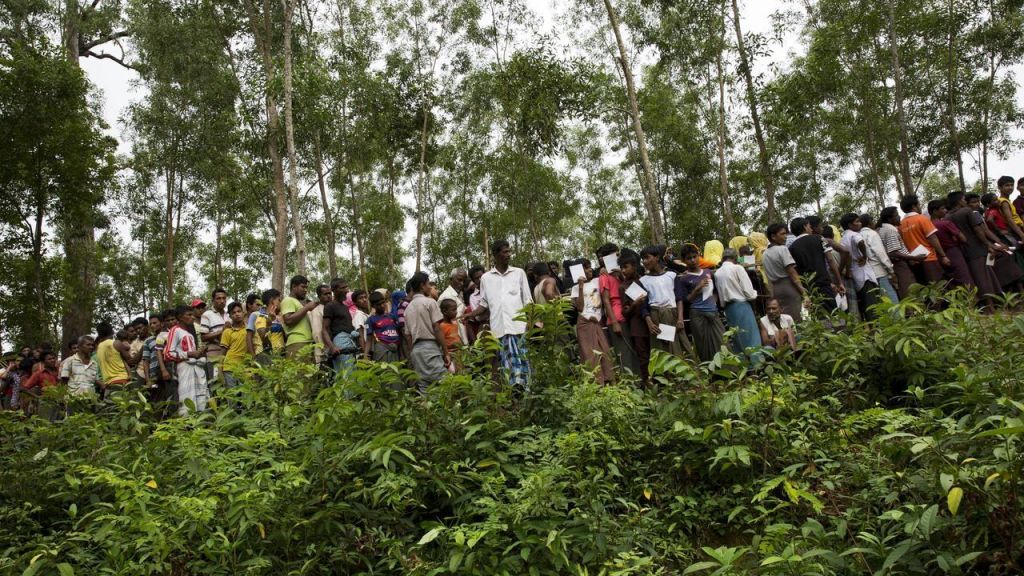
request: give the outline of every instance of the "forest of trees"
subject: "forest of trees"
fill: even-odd
[[[0,323],[3,348],[89,332],[97,319],[122,319],[221,285],[237,297],[268,281],[280,288],[287,274],[348,277],[355,287],[400,286],[409,267],[438,271],[482,261],[488,239],[513,240],[519,261],[586,253],[607,240],[629,244],[729,237],[811,209],[830,216],[851,209],[880,207],[911,191],[923,194],[992,187],[989,162],[1013,151],[1022,113],[1012,69],[1024,59],[1024,3],[1020,0],[811,0],[781,3],[768,35],[744,30],[740,0],[565,0],[554,38],[524,0],[13,0],[0,3],[0,257]],[[130,69],[143,94],[125,111],[123,155],[101,119],[99,93],[81,70],[85,58]]]

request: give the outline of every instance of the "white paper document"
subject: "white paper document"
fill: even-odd
[[[910,252],[910,256],[927,256],[931,252],[923,245],[918,245],[914,250]]]
[[[710,298],[714,291],[714,284],[713,280],[709,280],[707,284],[702,291],[701,299],[706,300]]]
[[[633,283],[626,289],[625,293],[631,300],[635,301],[647,295],[647,292],[641,287],[639,283]]]
[[[837,308],[843,311],[848,311],[849,306],[848,303],[848,297],[844,294],[838,294],[834,297],[837,305]]]
[[[618,259],[617,255],[613,253],[605,256],[602,260],[606,271],[611,272],[615,270],[620,270]]]
[[[573,283],[578,283],[579,279],[585,277],[585,273],[584,268],[582,264],[576,264],[571,266],[569,270]]]
[[[995,256],[992,254],[988,254],[986,258],[986,265],[989,266],[994,266],[995,262]]]
[[[660,333],[657,335],[657,339],[664,341],[671,342],[675,340],[676,332],[676,326],[667,324],[659,324]]]

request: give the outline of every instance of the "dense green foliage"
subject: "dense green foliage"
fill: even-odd
[[[448,378],[425,398],[397,390],[411,375],[394,365],[363,366],[345,381],[310,394],[314,384],[305,368],[285,363],[258,375],[207,415],[156,422],[145,402],[126,396],[97,414],[82,412],[57,425],[4,413],[0,424],[0,570],[12,574],[337,574],[341,573],[476,574],[853,574],[1018,573],[1022,566],[1020,482],[1024,403],[1018,375],[1022,360],[1023,316],[980,316],[961,300],[942,313],[925,313],[917,301],[899,305],[914,316],[900,322],[885,314],[874,329],[861,325],[847,332],[807,327],[802,358],[783,357],[753,375],[726,354],[699,369],[667,355],[654,358],[655,390],[643,391],[626,382],[602,388],[566,362],[559,338],[566,328],[555,305],[533,309],[548,322],[532,335],[535,376],[531,393],[519,399],[495,390],[487,379],[494,342],[481,341],[469,356],[470,375]]]

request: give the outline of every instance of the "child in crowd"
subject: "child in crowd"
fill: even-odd
[[[456,352],[465,344],[461,331],[461,328],[457,319],[457,302],[452,299],[444,299],[440,304],[440,308],[443,318],[440,324],[441,331],[444,337],[445,346],[449,356],[454,360],[449,366],[450,370],[454,372],[462,366],[458,364]]]
[[[680,254],[686,268],[684,272],[676,277],[675,290],[678,312],[676,328],[681,334],[684,329],[684,307],[689,306],[690,327],[696,346],[698,356],[703,363],[713,359],[722,346],[725,330],[718,313],[717,300],[714,288],[712,269],[701,269],[699,260],[700,256],[698,249],[693,244],[686,244],[682,249]]]
[[[369,298],[370,304],[373,308],[373,314],[366,320],[366,327],[367,335],[364,347],[364,355],[375,361],[394,362],[399,361],[399,345],[400,337],[395,316],[389,313],[389,299],[378,292],[374,292]]]
[[[647,321],[648,310],[647,296],[640,283],[640,257],[635,251],[625,248],[619,252],[619,264],[623,278],[622,284],[623,296],[623,316],[629,324],[629,331],[632,348],[636,355],[636,363],[642,384],[646,386],[648,379],[648,367],[650,358],[651,342]],[[642,294],[635,299],[629,295],[630,289],[633,284],[637,286]]]
[[[238,383],[238,376],[243,370],[250,356],[247,347],[247,332],[243,307],[239,302],[233,302],[227,308],[231,322],[229,326],[224,327],[220,337],[220,343],[225,352],[223,363],[224,385],[229,388]]]

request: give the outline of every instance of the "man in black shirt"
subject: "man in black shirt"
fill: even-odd
[[[832,274],[837,278],[841,278],[838,266],[827,254],[833,250],[825,241],[819,233],[814,232],[814,225],[810,219],[802,218],[794,218],[790,224],[790,231],[796,238],[789,248],[791,254],[796,264],[797,272],[802,276],[812,276],[810,284],[813,288],[819,304],[829,311],[836,309],[835,294],[845,292],[844,286],[835,283]],[[815,217],[815,221],[820,225],[820,219]]]

